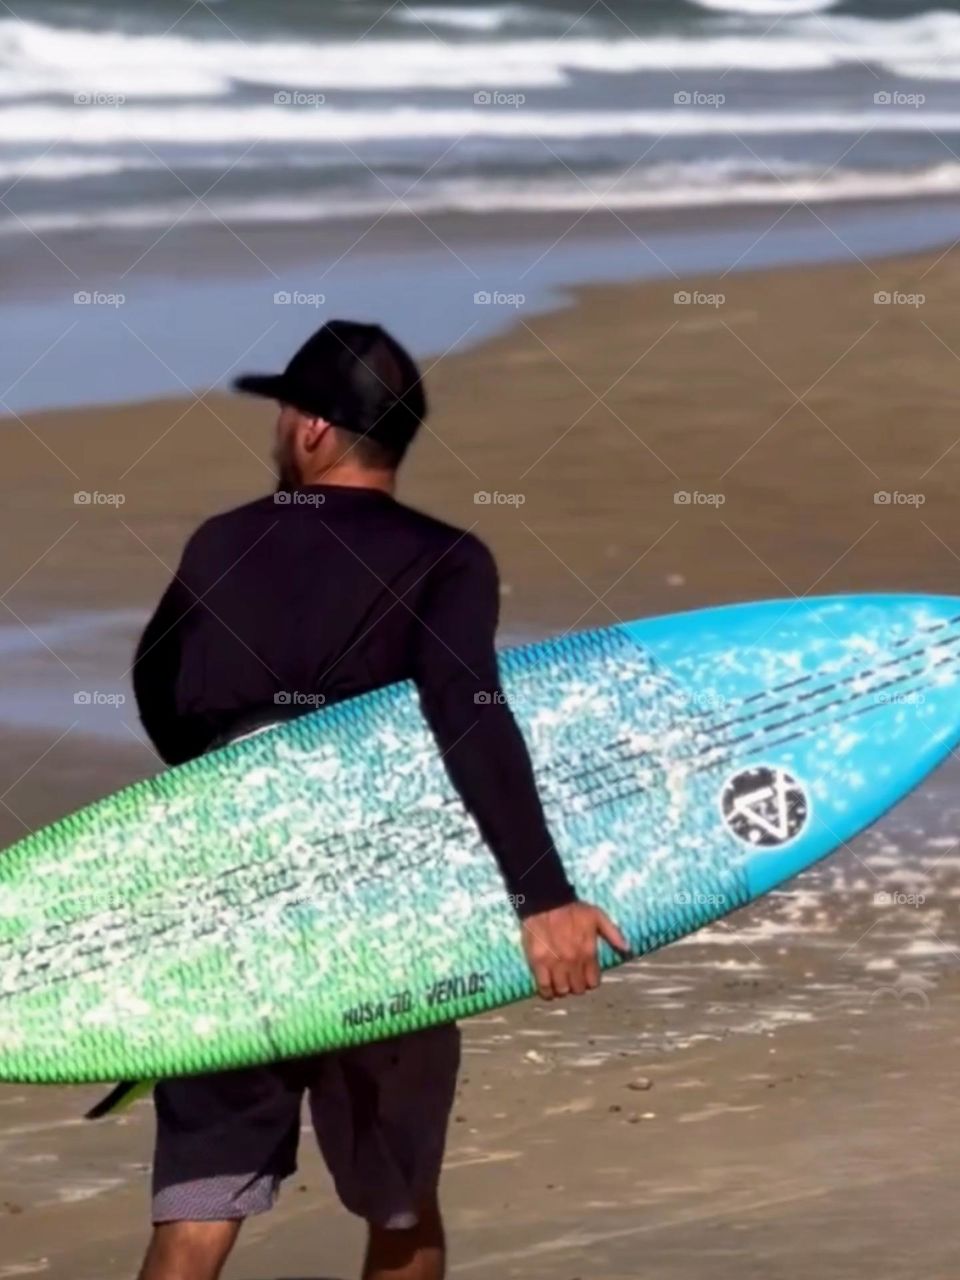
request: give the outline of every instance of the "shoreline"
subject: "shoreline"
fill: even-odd
[[[509,330],[516,318],[533,319],[570,304],[584,286],[747,273],[916,254],[953,243],[955,202],[945,197],[871,203],[852,201],[821,208],[782,204],[653,211],[592,211],[585,214],[447,215],[427,222],[400,216],[369,225],[352,221],[241,228],[175,228],[166,235],[117,234],[108,247],[82,234],[7,255],[7,305],[0,313],[0,381],[10,411],[79,407],[162,398],[201,388],[223,388],[241,355],[272,365],[324,319],[336,314],[381,319],[421,358],[453,348],[466,352]],[[492,296],[492,305],[477,304],[479,294]],[[77,295],[94,299],[93,305],[76,304]],[[411,299],[429,299],[429,306],[411,306]]]
[[[401,497],[454,521],[475,524],[504,554],[504,624],[513,629],[570,626],[573,596],[591,603],[580,566],[587,551],[588,577],[607,582],[641,555],[651,571],[643,597],[617,589],[614,600],[665,610],[810,589],[934,589],[956,557],[941,533],[919,558],[908,553],[898,530],[917,532],[936,515],[954,530],[949,469],[960,431],[954,429],[956,360],[948,340],[960,315],[960,281],[952,247],[930,255],[902,254],[862,264],[805,266],[663,281],[575,286],[569,305],[526,319],[475,347],[424,362],[433,411],[401,478]],[[196,395],[20,414],[3,420],[16,499],[5,514],[4,575],[40,614],[144,606],[174,567],[185,535],[206,515],[269,491],[274,483],[269,453],[273,408],[266,402],[214,390]],[[772,565],[750,531],[769,537],[782,520],[811,513],[835,518],[853,534],[876,525],[884,542],[864,562],[854,535],[843,543],[829,521],[796,525],[803,552],[788,541]],[[713,580],[697,571],[704,525],[733,525],[742,538],[735,571]],[[822,553],[812,580],[787,580],[785,569],[806,559],[814,546]],[[922,292],[922,306],[876,304],[877,291],[905,297]],[[658,536],[677,525],[675,565],[666,561]],[[923,484],[919,504],[902,501],[907,480]],[[590,524],[589,548],[569,528],[573,519]],[[77,492],[101,495],[86,506],[73,501]],[[894,494],[886,509],[873,500],[877,492]],[[860,522],[847,518],[855,494]],[[693,296],[687,305],[674,302],[678,290]]]
[[[551,210],[468,212],[451,210],[432,214],[427,228],[423,216],[399,212],[378,220],[344,216],[303,222],[264,221],[241,224],[237,231],[261,257],[268,253],[279,265],[317,263],[336,257],[355,242],[362,242],[363,252],[380,260],[412,252],[433,240],[450,241],[471,251],[549,244],[570,232],[587,239],[604,238],[619,229],[638,236],[674,231],[707,239],[711,233],[735,230],[760,231],[785,217],[798,226],[811,209],[839,214],[840,219],[896,222],[909,241],[876,257],[928,252],[937,242],[940,214],[950,216],[956,207],[957,193],[877,199],[859,198],[810,201],[806,207],[787,198],[747,204],[724,203],[654,208]],[[112,280],[147,250],[140,266],[146,277],[157,274],[194,282],[199,268],[213,277],[259,276],[264,264],[225,237],[222,225],[199,223],[176,228],[154,244],[157,228],[118,228],[107,245],[82,229],[46,237],[68,263],[82,255],[85,269]],[[8,263],[7,296],[14,300],[35,299],[68,283],[61,263],[48,250],[33,259],[26,254]],[[789,260],[773,264],[763,263],[755,269],[792,265]],[[939,233],[945,246],[953,240],[946,230]],[[0,241],[0,249],[14,243],[12,236]]]

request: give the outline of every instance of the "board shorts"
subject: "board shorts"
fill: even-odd
[[[153,1176],[153,1223],[242,1219],[272,1208],[283,1180],[295,1171],[303,1100],[306,1094],[317,1141],[341,1202],[347,1209],[381,1228],[407,1229],[417,1224],[418,1210],[437,1190],[460,1058],[460,1032],[453,1023],[374,1043],[271,1065],[158,1082],[154,1092],[157,1128]]]

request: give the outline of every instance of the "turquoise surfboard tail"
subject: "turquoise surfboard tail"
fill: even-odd
[[[779,771],[798,784],[806,798],[807,814],[800,830],[780,843],[772,836],[744,858],[750,897],[757,897],[839,847],[877,819],[924,779],[960,740],[960,597],[879,594],[796,599],[727,606],[625,624],[624,630],[681,684],[714,741],[712,759],[729,750],[737,771],[754,766]]]

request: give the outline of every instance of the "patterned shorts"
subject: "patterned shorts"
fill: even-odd
[[[451,1024],[376,1043],[276,1065],[159,1082],[154,1093],[157,1121],[152,1214],[154,1222],[239,1219],[268,1210],[274,1204],[282,1180],[295,1171],[302,1103],[306,1093],[318,1144],[344,1207],[375,1225],[403,1230],[417,1224],[417,1207],[437,1189],[460,1057],[460,1031]]]

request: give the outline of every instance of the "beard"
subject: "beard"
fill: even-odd
[[[276,492],[288,491],[299,487],[302,482],[301,474],[294,455],[292,438],[288,436],[278,440],[274,447],[273,454],[273,460],[276,468],[277,478]]]

